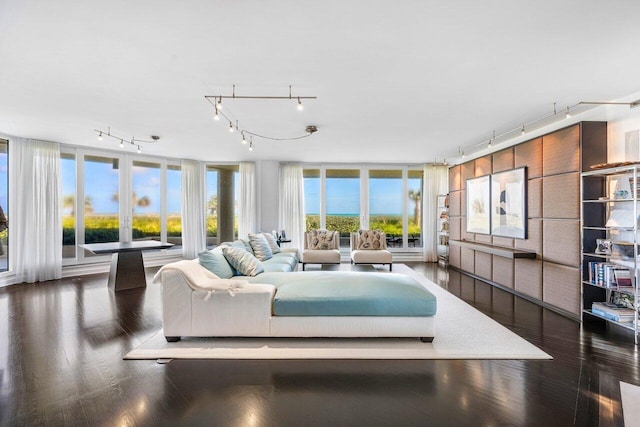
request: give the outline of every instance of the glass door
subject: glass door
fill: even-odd
[[[360,179],[361,173],[360,169],[326,169],[325,190],[326,197],[325,208],[325,228],[329,230],[337,230],[340,234],[340,248],[350,248],[350,233],[358,231],[361,227],[361,183]]]

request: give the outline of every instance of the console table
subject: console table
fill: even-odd
[[[123,242],[117,242],[84,244],[79,246],[97,255],[104,254],[112,254],[111,264],[109,274],[108,286],[115,291],[123,290],[141,287],[146,287],[146,282],[142,252],[144,250],[154,250],[171,248],[174,244],[150,240],[141,240],[143,241]]]

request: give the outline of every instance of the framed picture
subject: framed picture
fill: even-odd
[[[498,236],[525,239],[527,238],[527,203],[526,190],[527,182],[526,167],[506,171],[497,173],[491,175],[491,234]]]
[[[612,253],[612,240],[608,239],[596,239],[596,247],[595,252],[596,254],[611,255]]]
[[[466,180],[466,186],[467,209],[466,216],[466,231],[470,233],[491,234],[491,220],[490,204],[491,192],[490,193],[491,180],[490,175]]]

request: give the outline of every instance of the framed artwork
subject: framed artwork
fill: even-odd
[[[522,239],[526,239],[527,235],[527,205],[526,188],[527,184],[526,167],[506,171],[497,173],[491,175],[491,234],[498,236]]]
[[[490,190],[491,182],[490,174],[485,176],[466,180],[466,186],[467,209],[466,216],[466,231],[470,233],[491,234],[491,214],[490,210],[491,194]]]

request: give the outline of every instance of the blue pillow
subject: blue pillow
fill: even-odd
[[[227,260],[222,253],[217,253],[209,251],[204,251],[198,254],[199,263],[204,267],[219,277],[224,279],[228,279],[234,276],[234,272],[232,268],[229,264]]]

